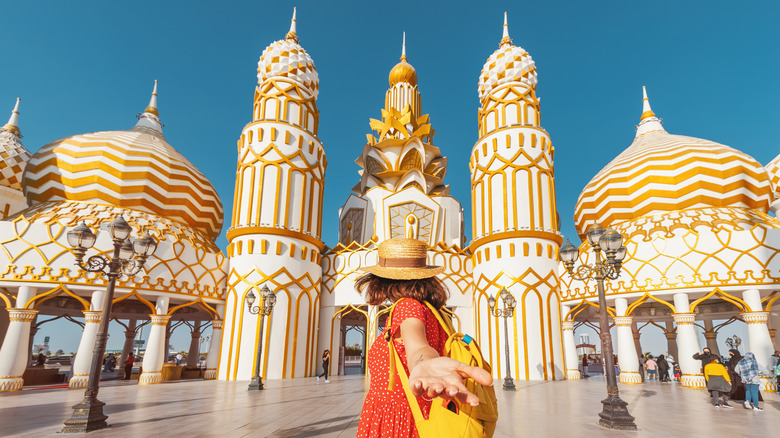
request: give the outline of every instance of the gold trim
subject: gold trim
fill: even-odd
[[[302,240],[311,244],[316,247],[321,251],[323,250],[325,246],[323,242],[312,236],[300,232],[282,228],[252,226],[248,227],[233,228],[227,231],[226,236],[231,243],[233,239],[241,236],[257,234],[267,234],[287,237]]]
[[[515,231],[507,231],[491,234],[472,241],[472,243],[466,248],[473,253],[477,251],[482,246],[488,243],[500,240],[518,238],[535,238],[555,241],[559,247],[563,242],[563,236],[549,231],[533,230],[519,230]]]

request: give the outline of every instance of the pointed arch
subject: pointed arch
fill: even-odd
[[[769,312],[774,302],[780,299],[780,291],[774,291],[769,295],[761,301],[766,303],[765,308],[764,310]]]
[[[143,297],[134,289],[128,293],[112,300],[112,305],[129,298],[132,296],[134,296],[141,302],[145,305],[150,308],[152,315],[157,313],[155,305],[148,300]]]
[[[588,306],[594,307],[598,309],[599,307],[598,303],[594,303],[586,299],[582,299],[580,303],[575,306],[568,312],[563,321],[574,321],[574,319],[578,314],[587,309]],[[612,317],[616,316],[615,310],[607,306],[606,310]]]
[[[702,302],[713,296],[717,296],[724,300],[733,304],[740,309],[740,312],[749,312],[753,311],[749,305],[743,300],[737,297],[727,293],[723,291],[716,287],[715,289],[702,297],[694,301],[690,306],[689,312],[693,312],[696,307]]]
[[[78,300],[87,312],[90,308],[90,302],[72,292],[64,284],[60,284],[55,287],[45,292],[38,294],[31,298],[24,304],[23,309],[34,309],[42,303],[48,300],[64,293]]]
[[[626,316],[631,316],[634,310],[649,299],[651,299],[670,308],[673,314],[677,313],[676,309],[674,305],[664,300],[659,299],[648,292],[646,292],[643,296],[627,307]]]
[[[399,170],[402,171],[422,168],[422,159],[417,149],[411,149],[406,153],[401,161],[399,166]]]
[[[186,302],[169,309],[167,315],[171,316],[178,310],[185,307],[196,305],[208,313],[213,320],[221,320],[216,310],[204,301],[202,297],[197,298],[199,299],[190,302]]]

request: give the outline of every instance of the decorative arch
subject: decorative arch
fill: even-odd
[[[771,308],[774,302],[780,299],[780,293],[779,291],[775,291],[763,299],[762,298],[762,302],[766,303],[765,306],[765,311],[771,311]]]
[[[12,308],[12,301],[10,300],[15,300],[16,298],[15,296],[11,295],[11,293],[5,288],[0,288],[0,299],[2,299],[5,304],[5,308],[8,309]]]
[[[696,307],[702,302],[713,296],[717,296],[724,300],[733,304],[740,309],[740,312],[748,312],[753,311],[747,303],[743,300],[737,297],[722,291],[718,288],[715,289],[702,297],[694,301],[690,306],[690,312],[693,312]]]
[[[417,149],[410,149],[404,156],[400,164],[399,169],[401,171],[414,169],[418,169],[422,168],[422,160],[420,154]]]
[[[48,300],[64,293],[78,300],[84,308],[84,312],[90,310],[90,302],[72,292],[64,284],[60,284],[50,290],[34,296],[27,301],[22,308],[27,310],[34,309],[42,303]]]
[[[185,307],[196,305],[201,308],[209,314],[213,320],[221,320],[216,310],[207,303],[200,296],[197,300],[183,303],[172,308],[167,312],[167,315],[172,316],[176,311]]]
[[[150,308],[152,315],[157,313],[155,305],[148,300],[141,296],[137,291],[138,290],[133,289],[133,290],[126,294],[112,300],[112,304],[115,304],[119,302],[127,299],[134,296],[141,302],[145,305]]]
[[[676,309],[674,305],[664,300],[659,299],[648,292],[646,292],[643,296],[627,307],[626,316],[631,316],[634,310],[649,299],[651,299],[670,308],[673,314],[677,313]]]
[[[594,303],[586,299],[582,299],[582,301],[572,308],[563,319],[563,321],[574,321],[577,315],[583,311],[589,306],[597,308],[601,307],[596,303]],[[615,310],[607,306],[606,311],[614,318],[616,315]]]
[[[370,321],[367,311],[364,311],[350,303],[334,314],[331,319],[330,335],[329,344],[328,343],[329,348],[333,346],[333,341],[334,325],[336,317],[346,315],[355,311],[364,315],[367,325]],[[368,336],[368,334],[365,335]]]

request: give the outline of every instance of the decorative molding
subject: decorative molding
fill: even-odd
[[[740,313],[745,323],[750,324],[767,324],[770,312],[762,311],[757,311],[753,312],[744,312]]]

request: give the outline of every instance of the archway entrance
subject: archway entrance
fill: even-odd
[[[338,375],[363,375],[366,373],[367,335],[368,326],[367,317],[365,306],[358,308],[348,308],[341,315],[341,321],[340,334],[341,340],[340,345]]]

